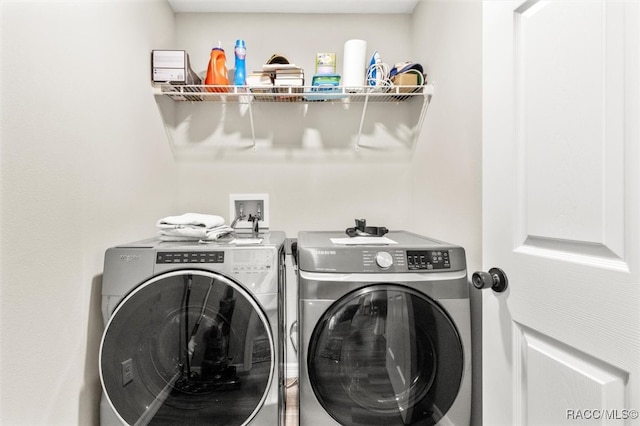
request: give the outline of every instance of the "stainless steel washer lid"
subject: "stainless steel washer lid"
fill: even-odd
[[[161,248],[165,249],[192,248],[203,250],[228,247],[257,247],[272,246],[277,247],[282,245],[286,237],[285,233],[281,231],[268,231],[259,233],[260,243],[254,244],[241,244],[243,240],[254,239],[250,233],[244,234],[240,233],[236,234],[236,238],[240,243],[234,243],[229,239],[222,239],[219,241],[214,241],[204,244],[197,241],[161,241],[158,237],[154,237],[147,239],[119,245],[116,247],[123,248]]]
[[[384,237],[392,242],[388,244],[380,243],[379,239],[371,238],[371,244],[365,237],[359,240],[350,240],[345,232],[333,231],[303,231],[298,234],[298,263],[300,271],[315,272],[360,273],[397,273],[420,272],[448,272],[466,270],[465,250],[458,246],[405,231],[390,231]],[[348,243],[343,244],[340,240]]]

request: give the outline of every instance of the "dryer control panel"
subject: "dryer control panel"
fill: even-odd
[[[386,270],[395,270],[397,268],[404,268],[406,264],[403,251],[401,250],[388,250],[372,249],[374,250],[362,249],[362,258],[363,272],[367,272],[378,271],[379,269]]]
[[[409,250],[406,252],[407,256],[407,261],[409,270],[425,270],[446,269],[450,269],[451,265],[448,250]]]
[[[387,271],[392,272],[425,271],[451,269],[450,253],[449,250],[372,250],[362,249],[362,256],[363,272]]]

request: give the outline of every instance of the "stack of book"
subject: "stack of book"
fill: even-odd
[[[246,77],[246,84],[252,91],[263,92],[267,88],[271,89],[273,86],[273,82],[270,74],[261,72],[253,72]]]
[[[303,69],[293,64],[265,64],[262,71],[253,71],[247,78],[247,86],[252,87],[286,86],[304,86],[304,82],[305,82]]]
[[[278,100],[287,101],[297,100],[295,99],[284,99],[282,95],[302,93],[305,81],[303,69],[293,64],[264,64],[261,71],[253,71],[247,78],[247,85],[253,93],[277,93]]]
[[[269,67],[276,66],[277,68],[272,71],[273,83],[275,87],[274,91],[280,95],[279,101],[291,102],[301,100],[294,94],[302,93],[304,84],[304,73],[301,68],[293,64],[274,64],[265,66]]]
[[[291,64],[281,65],[283,64],[277,64],[277,68],[271,71],[270,70],[272,77],[274,86],[304,86],[304,71],[299,67],[295,65]],[[270,68],[274,65],[269,65]]]

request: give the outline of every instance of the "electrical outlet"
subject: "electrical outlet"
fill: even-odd
[[[122,386],[124,387],[134,379],[132,358],[129,358],[121,363],[122,377]]]
[[[235,226],[236,231],[245,229],[249,230],[253,227],[250,217],[258,216],[260,218],[258,224],[260,229],[269,229],[269,198],[268,194],[230,194],[229,197],[230,210],[229,219],[232,224],[237,219]]]

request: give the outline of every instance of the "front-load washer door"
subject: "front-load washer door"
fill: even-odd
[[[138,286],[116,307],[105,329],[100,349],[100,375],[104,391],[114,411],[120,419],[130,425],[154,424],[179,425],[244,425],[253,418],[264,402],[274,376],[275,354],[274,338],[266,316],[257,302],[241,285],[223,275],[199,270],[180,270],[159,275]]]
[[[374,284],[350,293],[335,302],[321,317],[311,336],[307,361],[309,380],[317,398],[326,411],[339,423],[345,425],[434,425],[445,415],[455,400],[462,380],[464,364],[462,343],[455,324],[437,302],[414,290],[398,285]]]

